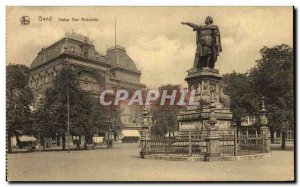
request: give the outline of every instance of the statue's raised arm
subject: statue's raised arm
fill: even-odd
[[[202,27],[193,23],[187,22],[181,22],[181,24],[189,26],[193,28],[193,30],[197,30],[201,28]]]

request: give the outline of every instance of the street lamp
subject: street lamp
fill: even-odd
[[[261,126],[267,126],[268,124],[268,120],[266,116],[267,110],[266,110],[264,101],[265,97],[261,97],[262,106],[261,113],[260,122]]]
[[[68,153],[70,153],[70,111],[69,96],[69,78],[67,81],[67,119],[68,119],[67,123],[67,127],[68,141]]]
[[[68,153],[70,153],[70,109],[69,94],[69,77],[67,77],[67,127],[68,145],[67,143],[68,147]],[[67,68],[71,67],[70,66],[70,63],[69,65],[68,59],[64,60],[66,61]]]

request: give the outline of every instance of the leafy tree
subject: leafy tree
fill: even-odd
[[[29,68],[24,65],[11,64],[6,67],[7,74],[6,79],[6,108],[7,130],[7,144],[8,152],[11,152],[11,136],[18,136],[22,133],[23,134],[32,134],[32,130],[31,126],[32,122],[32,116],[31,107],[33,100],[33,95],[31,89],[27,85],[29,78]]]
[[[97,122],[96,126],[99,131],[110,132],[114,133],[115,132],[119,131],[123,128],[124,124],[121,120],[122,112],[120,105],[112,105],[114,104],[104,106],[99,103],[96,102],[94,111],[91,117],[96,119],[95,122]],[[105,97],[105,101],[114,103],[115,95],[116,94],[107,94]]]
[[[82,125],[88,123],[87,117],[86,113],[90,112],[91,107],[90,101],[85,104],[83,102],[87,100],[83,95],[80,89],[79,84],[76,78],[76,71],[70,67],[63,67],[57,76],[54,80],[52,86],[46,90],[46,91],[43,103],[41,103],[36,112],[37,121],[40,125],[40,132],[49,137],[62,137],[62,149],[65,150],[66,136],[68,126],[67,123],[68,116],[67,113],[68,102],[67,102],[69,94],[70,118],[70,134],[75,134],[73,135],[81,134],[85,131]],[[47,120],[44,118],[51,118],[51,120]]]
[[[62,137],[62,149],[65,150],[66,138],[68,125],[67,122],[68,117],[67,112],[68,103],[67,100],[69,94],[70,128],[70,134],[78,136],[84,135],[86,143],[92,143],[92,138],[97,130],[108,130],[109,118],[114,116],[115,123],[120,121],[119,112],[114,108],[108,108],[111,106],[101,106],[99,101],[87,92],[83,92],[80,87],[77,78],[77,71],[71,67],[63,67],[54,81],[52,86],[46,90],[45,96],[41,101],[35,113],[36,123],[39,127],[35,128],[48,137]]]
[[[230,96],[231,100],[230,101],[230,106],[231,110],[233,113],[233,119],[235,123],[239,126],[240,126],[243,118],[247,116],[255,116],[259,115],[259,109],[260,99],[259,101],[257,97],[254,97],[254,93],[251,87],[250,88],[250,83],[249,78],[247,74],[243,74],[234,72],[232,73],[223,75],[223,79],[224,93],[229,96]]]
[[[261,59],[257,60],[257,65],[250,70],[248,74],[241,74],[233,73],[224,75],[223,80],[225,86],[224,90],[225,94],[229,95],[231,99],[231,109],[233,112],[233,117],[237,124],[240,124],[242,117],[249,115],[254,115],[259,116],[261,108],[261,97],[265,97],[265,104],[268,111],[269,126],[271,131],[271,141],[275,140],[274,139],[273,135],[275,131],[280,129],[285,121],[289,123],[292,130],[294,127],[294,74],[293,69],[294,65],[293,60],[293,49],[284,43],[270,48],[268,47],[263,47],[260,51],[261,55]]]
[[[256,96],[264,96],[267,110],[268,110],[269,126],[272,133],[282,127],[283,122],[287,121],[293,130],[294,124],[294,74],[293,69],[294,65],[293,60],[293,49],[285,44],[281,44],[270,48],[268,47],[263,47],[260,51],[261,55],[261,59],[257,60],[257,66],[251,69],[249,77],[251,83],[251,87],[253,91]]]
[[[180,106],[176,105],[177,102],[180,97],[180,85],[175,85],[167,84],[169,85],[164,85],[159,88],[160,93],[160,97],[153,103],[151,111],[152,111],[153,125],[151,131],[152,134],[155,135],[163,136],[168,133],[169,137],[174,136],[174,133],[179,130],[178,129],[177,114],[178,114],[180,110]],[[167,99],[165,104],[160,106],[161,98],[163,90],[167,90],[167,95],[171,95],[173,90],[176,90],[177,92],[175,99],[175,103],[174,105],[170,105],[170,99]]]

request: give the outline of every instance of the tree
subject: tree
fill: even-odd
[[[176,104],[180,97],[180,85],[175,85],[167,84],[169,85],[164,85],[159,88],[160,93],[160,97],[153,103],[151,111],[152,111],[153,124],[151,132],[154,135],[164,136],[168,133],[169,137],[174,136],[174,133],[179,130],[178,129],[177,114],[179,113],[180,109],[181,106],[176,105]],[[167,95],[172,95],[172,91],[176,89],[177,93],[175,99],[175,103],[174,105],[170,105],[170,99],[166,100],[166,102],[164,105],[160,105],[162,93],[165,89],[167,91]]]
[[[281,44],[270,48],[268,47],[263,47],[260,51],[261,55],[261,59],[257,60],[257,65],[251,69],[249,76],[251,88],[256,96],[264,96],[265,98],[266,107],[268,111],[269,125],[271,131],[273,136],[273,132],[281,128],[284,121],[287,121],[290,125],[293,130],[294,122],[294,73],[293,69],[294,65],[293,60],[293,49],[289,46],[285,44]]]
[[[108,129],[109,116],[114,116],[116,120],[114,121],[121,121],[117,119],[118,113],[116,109],[108,109],[109,106],[100,105],[99,101],[89,93],[83,91],[80,87],[77,78],[77,70],[71,67],[63,67],[55,79],[52,86],[46,90],[45,96],[39,103],[35,113],[35,121],[38,126],[36,129],[45,136],[50,137],[55,137],[57,138],[62,137],[62,149],[65,150],[66,139],[67,130],[68,126],[67,121],[68,118],[67,113],[67,109],[68,105],[67,98],[69,94],[69,105],[70,113],[69,117],[70,121],[70,134],[77,136],[85,135],[85,142],[92,143],[93,136],[98,129]]]
[[[7,144],[8,152],[11,152],[11,137],[14,136],[18,137],[19,135],[24,133],[28,134],[32,134],[32,130],[31,126],[32,122],[32,115],[31,108],[33,101],[33,94],[31,90],[28,86],[29,74],[29,68],[24,65],[11,64],[6,67],[7,74],[6,79],[6,108],[7,130]]]
[[[76,78],[76,71],[70,67],[63,67],[54,80],[52,86],[46,90],[44,100],[39,106],[37,110],[36,117],[37,117],[36,121],[39,122],[40,128],[40,132],[49,137],[62,137],[62,149],[65,150],[66,137],[68,125],[67,122],[68,117],[67,112],[68,103],[67,100],[69,94],[70,118],[70,132],[75,135],[79,134],[83,134],[85,129],[83,126],[89,123],[87,113],[90,113],[91,107],[91,103],[83,94],[79,86],[79,84]],[[51,120],[45,120],[49,117],[51,117]]]
[[[261,98],[264,97],[269,121],[269,125],[271,132],[271,141],[273,142],[274,138],[273,136],[274,132],[282,127],[283,122],[287,121],[293,130],[294,118],[294,74],[293,69],[294,65],[293,60],[293,49],[284,43],[270,48],[268,47],[263,47],[260,51],[262,58],[256,61],[257,65],[250,70],[248,74],[242,74],[232,73],[223,76],[223,82],[225,86],[224,90],[225,94],[229,95],[231,99],[231,109],[233,112],[233,117],[237,124],[240,124],[241,120],[244,116],[251,115],[259,116],[261,108]]]
[[[106,132],[110,132],[108,133],[120,131],[123,128],[124,124],[121,120],[122,111],[121,108],[121,103],[118,105],[111,104],[106,106],[102,105],[98,102],[96,102],[94,113],[91,115],[96,119],[95,122],[97,122],[96,126],[99,131]],[[106,94],[105,99],[105,101],[109,102],[114,103],[115,95],[116,94]]]
[[[255,116],[259,115],[259,107],[260,101],[254,96],[254,92],[250,86],[250,83],[249,78],[247,74],[243,74],[234,72],[232,73],[223,75],[223,79],[224,93],[229,96],[230,96],[230,106],[231,110],[233,113],[233,121],[239,126],[240,126],[243,118],[247,116]]]

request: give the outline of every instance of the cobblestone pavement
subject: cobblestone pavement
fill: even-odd
[[[71,153],[60,151],[9,154],[7,158],[8,166],[7,176],[9,181],[109,181],[134,181],[138,180],[147,181],[209,181],[255,181],[259,180],[270,181],[274,180],[279,181],[293,180],[294,162],[294,151],[282,151],[278,150],[272,151],[272,157],[254,160],[214,162],[194,162],[172,161],[140,159],[138,144],[116,144],[112,149],[103,149],[83,151],[72,151]]]

